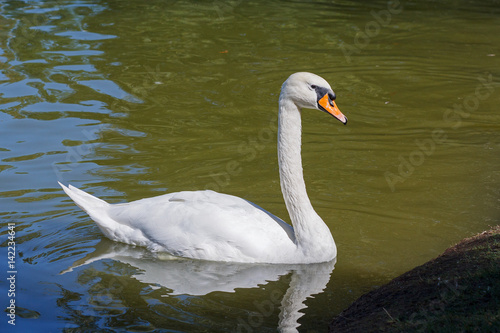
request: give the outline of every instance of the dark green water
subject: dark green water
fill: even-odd
[[[0,320],[2,331],[68,332],[79,327],[92,331],[169,332],[274,332],[278,326],[306,332],[324,332],[331,318],[365,292],[434,257],[455,242],[498,223],[500,215],[500,1],[489,1],[359,2],[213,1],[146,1],[91,0],[23,1],[0,2],[0,179],[1,257],[0,302],[7,307],[13,299],[16,306],[15,327],[6,313]],[[277,100],[282,82],[295,71],[310,71],[325,77],[337,94],[337,105],[350,120],[346,127],[317,111],[303,112],[303,163],[310,200],[330,228],[339,248],[336,268],[322,266],[300,267],[258,267],[161,260],[143,251],[107,241],[91,220],[63,194],[56,181],[73,184],[111,202],[123,202],[180,190],[214,189],[253,201],[282,218],[288,219],[279,187],[276,151]],[[6,278],[15,274],[15,296],[8,296],[12,285]],[[14,240],[16,256],[9,259],[8,242]],[[17,234],[9,241],[9,222]]]

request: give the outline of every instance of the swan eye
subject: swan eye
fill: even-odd
[[[315,90],[317,87],[316,85],[311,85],[311,87],[310,85],[311,89]]]

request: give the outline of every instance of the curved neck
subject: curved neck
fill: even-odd
[[[284,98],[280,98],[279,109],[278,146],[278,157],[281,187],[285,203],[290,216],[291,221],[294,227],[296,245],[308,248],[317,248],[318,244],[326,245],[333,241],[330,231],[319,216],[314,210],[308,197],[304,180],[301,157],[301,111],[291,100]]]

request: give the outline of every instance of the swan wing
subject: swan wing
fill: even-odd
[[[280,219],[254,204],[241,198],[212,191],[184,191],[140,200],[125,204],[111,205],[108,214],[110,218],[122,225],[141,231],[143,237],[148,240],[146,246],[155,251],[165,251],[177,256],[209,260],[249,262],[272,262],[278,247],[289,252],[294,245],[294,237],[293,228]]]
[[[121,204],[110,204],[72,186],[67,187],[61,184],[64,190],[81,209],[85,210],[109,239],[133,245],[144,246],[153,251],[164,251],[176,256],[218,261],[257,262],[281,262],[285,253],[292,255],[295,245],[293,228],[282,220],[253,203],[237,197],[212,191],[186,191],[168,194]]]

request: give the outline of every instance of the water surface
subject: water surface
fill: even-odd
[[[432,258],[457,241],[498,223],[500,208],[500,115],[498,111],[500,86],[500,7],[498,1],[412,2],[363,4],[351,1],[270,1],[234,2],[81,0],[35,1],[2,1],[0,12],[0,190],[4,277],[7,273],[8,223],[15,223],[17,330],[61,331],[79,327],[95,330],[222,332],[244,331],[274,332],[277,327],[297,327],[301,331],[324,331],[330,319],[363,293]],[[70,183],[115,204],[174,191],[211,189],[243,197],[288,220],[279,186],[276,151],[277,100],[282,82],[295,71],[311,71],[324,77],[336,92],[338,106],[350,120],[346,127],[324,114],[308,110],[303,113],[303,163],[310,200],[333,232],[339,255],[333,267],[252,267],[163,260],[138,249],[120,246],[106,240],[94,223],[66,197],[56,182]],[[2,278],[1,304],[9,304],[8,286]],[[13,329],[4,316],[0,327]]]

